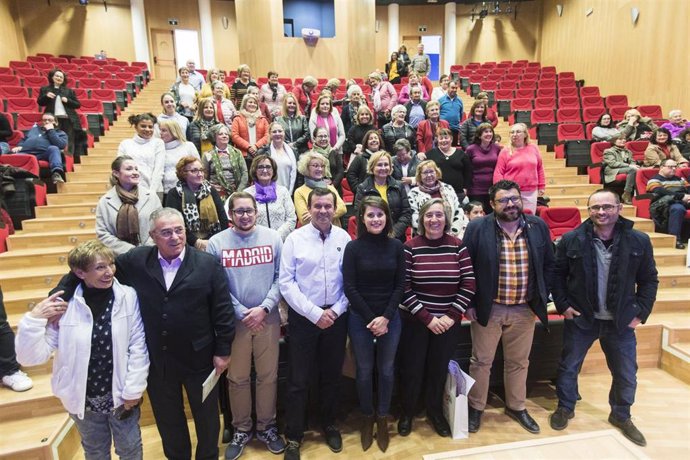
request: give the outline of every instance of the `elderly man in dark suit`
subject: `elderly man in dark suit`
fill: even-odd
[[[213,370],[219,375],[227,368],[230,360],[231,343],[234,336],[234,313],[227,278],[220,264],[213,256],[187,245],[183,216],[178,211],[170,208],[162,208],[151,214],[150,234],[156,245],[134,248],[116,259],[118,281],[134,288],[138,296],[151,364],[149,372],[148,392],[157,426],[162,439],[165,456],[170,459],[191,459],[191,442],[183,406],[182,388],[185,388],[195,424],[197,440],[195,459],[218,459],[218,438],[220,428],[217,385],[202,402],[202,384]],[[68,274],[57,288],[71,292],[72,281]]]

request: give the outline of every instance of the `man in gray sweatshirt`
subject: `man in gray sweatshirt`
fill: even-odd
[[[285,448],[285,441],[277,434],[276,421],[277,377],[280,329],[280,319],[278,309],[280,294],[278,282],[282,239],[277,231],[256,225],[257,206],[253,196],[245,192],[237,192],[230,196],[229,213],[233,227],[218,233],[209,240],[207,251],[217,257],[227,274],[237,322],[235,337],[232,344],[232,359],[228,368],[229,395],[235,434],[225,453],[225,459],[236,459],[240,457],[245,446],[253,438],[251,383],[250,374],[253,354],[256,373],[256,390],[257,438],[265,443],[272,453],[281,453]]]

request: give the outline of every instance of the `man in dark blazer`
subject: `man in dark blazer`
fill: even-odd
[[[220,264],[210,255],[187,245],[183,218],[179,211],[169,208],[162,208],[151,214],[150,234],[156,246],[140,246],[116,258],[117,276],[119,281],[134,288],[137,292],[151,362],[148,381],[148,392],[157,426],[162,439],[165,456],[170,459],[192,459],[191,442],[183,405],[182,388],[185,388],[195,424],[197,440],[195,459],[218,459],[218,438],[220,428],[217,385],[202,403],[202,384],[213,370],[220,375],[229,365],[231,345],[234,335],[234,314],[227,278]],[[57,288],[71,293],[69,274]]]

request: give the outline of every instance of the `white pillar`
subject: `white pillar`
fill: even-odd
[[[201,41],[203,65],[204,70],[205,69],[215,68],[215,53],[213,39],[213,30],[211,10],[211,4],[210,0],[198,0],[199,13],[200,21]]]
[[[133,36],[133,41],[135,52],[135,60],[141,62],[146,62],[151,70],[152,64],[150,60],[148,38],[145,16],[144,0],[131,0],[131,12]]]
[[[388,5],[388,50],[386,58],[386,61],[388,61],[390,53],[398,50],[400,44],[399,23],[399,5],[396,3],[392,3]]]
[[[444,47],[444,60],[443,65],[444,73],[449,74],[451,65],[456,64],[456,27],[457,29],[456,22],[457,22],[456,15],[456,2],[450,2],[445,4],[444,11],[444,36],[445,40]]]

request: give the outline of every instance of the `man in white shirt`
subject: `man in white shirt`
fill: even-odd
[[[195,70],[195,61],[189,58],[186,63],[186,67],[188,68],[190,76],[189,79],[190,84],[194,87],[196,91],[200,91],[205,81],[203,74]]]
[[[342,451],[342,441],[339,430],[335,427],[335,411],[342,371],[347,331],[347,299],[344,293],[341,267],[344,248],[350,240],[348,233],[331,224],[335,211],[336,199],[334,192],[324,188],[316,188],[309,194],[308,203],[311,222],[290,234],[285,241],[281,258],[279,285],[281,293],[289,305],[288,324],[289,371],[286,404],[286,434],[288,445],[285,454],[285,460],[296,460],[300,458],[300,446],[306,426],[306,413],[308,389],[313,365],[318,365],[320,405],[320,422],[329,448],[334,452]]]

